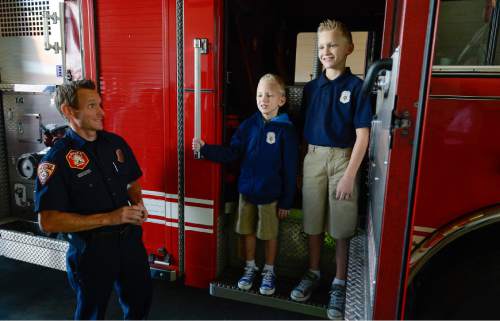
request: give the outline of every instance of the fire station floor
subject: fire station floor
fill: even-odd
[[[75,296],[67,281],[65,272],[51,269],[2,257],[0,257],[0,319],[5,320],[26,319],[30,320],[39,319],[72,319],[75,305]],[[208,289],[197,289],[184,286],[178,283],[158,280],[154,280],[153,301],[149,319],[218,319],[222,320],[251,319],[277,320],[292,319],[311,319],[312,317],[305,315],[211,296]],[[116,297],[114,295],[110,298],[106,319],[122,319],[122,314]]]

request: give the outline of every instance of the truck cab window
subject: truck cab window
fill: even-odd
[[[435,51],[435,56],[434,65],[449,66],[476,66],[491,65],[491,55],[495,49],[494,47],[498,47],[497,28],[494,17],[497,10],[497,0],[460,0],[456,1],[442,1],[440,5],[439,18]],[[495,64],[498,64],[499,58],[495,58]],[[496,42],[491,40],[496,38]]]

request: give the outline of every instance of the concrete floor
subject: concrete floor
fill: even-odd
[[[55,270],[9,259],[0,256],[0,319],[25,319],[52,320],[72,319],[75,305],[75,297],[68,283],[65,272]],[[261,320],[310,319],[309,316],[210,296],[207,289],[198,289],[186,287],[181,284],[157,280],[154,281],[153,303],[149,318],[154,319],[212,319],[227,320],[250,319]],[[112,296],[107,313],[107,319],[123,319],[116,297]]]

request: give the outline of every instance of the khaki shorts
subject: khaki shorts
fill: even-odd
[[[238,217],[236,223],[235,231],[240,234],[247,235],[256,233],[257,238],[264,240],[272,240],[277,239],[278,233],[279,222],[277,214],[277,201],[267,204],[256,205],[248,202],[243,195],[240,194],[239,201]]]
[[[336,199],[336,191],[337,185],[344,174],[349,162],[352,148],[340,148],[309,145],[307,154],[304,160],[302,193],[303,195],[304,233],[311,235],[317,235],[327,231],[334,239],[345,239],[353,236],[356,230],[357,225],[358,207],[358,194],[359,184],[358,179],[356,179],[351,197],[347,200],[340,200]]]

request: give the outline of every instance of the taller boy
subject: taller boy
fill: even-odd
[[[327,19],[318,26],[318,56],[324,68],[324,72],[305,86],[303,101],[304,136],[308,144],[308,152],[304,160],[303,177],[303,196],[304,230],[309,237],[309,269],[299,284],[291,293],[291,298],[296,301],[307,301],[317,286],[320,278],[319,264],[321,246],[325,229],[336,241],[336,276],[332,283],[331,295],[326,315],[331,319],[343,318],[345,302],[345,289],[347,273],[347,259],[349,240],[355,233],[357,222],[358,183],[357,174],[367,148],[372,115],[370,101],[360,95],[362,80],[352,74],[349,68],[345,66],[347,56],[352,53],[354,48],[351,33],[343,23]]]

